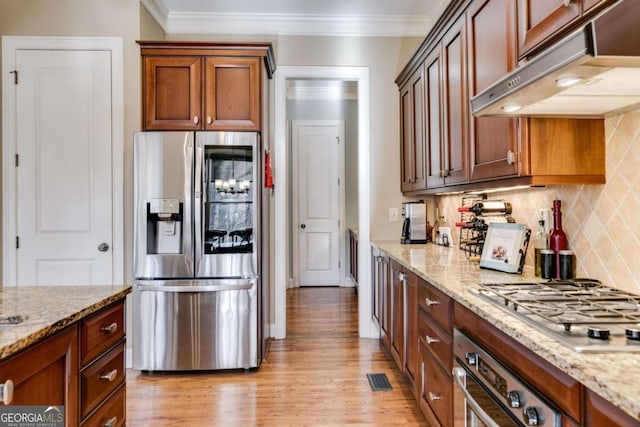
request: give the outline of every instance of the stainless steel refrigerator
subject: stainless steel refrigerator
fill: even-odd
[[[266,351],[268,336],[268,282],[262,278],[267,277],[262,226],[267,214],[268,193],[263,198],[262,173],[262,154],[259,132],[138,132],[134,138],[134,236],[133,337],[133,369],[148,371],[216,370],[258,367]]]

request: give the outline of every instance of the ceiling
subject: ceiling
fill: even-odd
[[[391,36],[396,37],[407,36],[424,37],[451,0],[139,0],[167,34],[263,35],[306,35],[335,36],[339,35],[362,36]]]

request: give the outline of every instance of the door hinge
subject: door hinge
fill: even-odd
[[[339,187],[340,185],[340,181],[339,177],[337,181],[338,185]]]
[[[19,155],[17,154],[15,154],[15,167],[18,167],[19,165]]]
[[[339,261],[338,263],[338,267],[340,270],[341,266],[341,261]]]
[[[16,236],[16,249],[19,249],[19,236]]]
[[[338,144],[340,144],[340,137],[337,136],[336,139]]]
[[[10,74],[14,74],[14,84],[17,85],[18,83],[18,71],[16,70],[14,70],[9,72]]]

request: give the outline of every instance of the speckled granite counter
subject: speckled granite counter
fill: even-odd
[[[431,244],[421,245],[405,245],[389,241],[374,241],[372,244],[409,269],[516,340],[589,388],[636,418],[640,419],[640,353],[578,353],[572,350],[476,295],[472,291],[478,289],[477,283],[514,282],[532,280],[532,273],[526,271],[522,276],[478,268],[478,263],[469,261],[458,248],[448,248]]]
[[[37,342],[92,313],[126,296],[132,290],[128,284],[121,286],[36,286],[8,287],[0,288],[0,317],[20,315],[28,317],[22,323],[15,325],[0,325],[0,361]]]

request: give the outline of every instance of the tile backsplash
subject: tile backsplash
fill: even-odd
[[[605,120],[606,139],[606,184],[594,186],[553,186],[489,194],[487,199],[504,199],[513,205],[513,216],[516,222],[525,224],[532,229],[532,236],[524,267],[533,267],[533,235],[538,229],[539,208],[552,208],[553,199],[557,198],[562,201],[563,226],[569,241],[569,248],[575,252],[577,263],[576,276],[595,278],[610,286],[640,294],[640,110],[609,118]],[[437,202],[440,209],[444,208],[451,225],[460,218],[456,208],[461,205],[461,195],[439,196]],[[454,242],[459,243],[459,230],[454,228]]]

